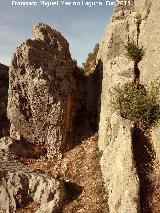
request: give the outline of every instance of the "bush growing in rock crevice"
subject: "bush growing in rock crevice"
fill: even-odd
[[[139,125],[142,129],[148,129],[154,127],[152,126],[156,126],[160,119],[160,112],[159,91],[159,85],[155,84],[151,84],[151,85],[145,88],[144,86],[139,84],[136,88],[133,83],[128,83],[121,87],[120,85],[119,85],[113,89],[113,91],[112,102],[115,109],[119,111],[120,115],[124,118],[128,119]]]
[[[126,51],[126,56],[133,61],[134,61],[134,77],[133,81],[136,87],[139,83],[140,77],[140,71],[138,67],[138,63],[142,60],[145,53],[144,51],[144,47],[142,46],[140,47],[137,43],[132,40],[133,41],[127,41],[129,42],[125,45],[124,45],[127,52]]]
[[[142,45],[141,47],[133,41],[128,41],[128,42],[125,46],[126,52],[127,50],[126,56],[131,59],[135,62],[138,63],[143,59],[144,53],[144,48]]]

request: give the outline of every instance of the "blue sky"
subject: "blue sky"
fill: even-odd
[[[15,52],[17,46],[26,39],[31,38],[32,25],[41,22],[49,25],[55,28],[61,32],[68,41],[70,45],[70,50],[72,57],[80,63],[84,62],[89,52],[91,52],[94,47],[95,43],[99,42],[103,35],[106,26],[112,14],[113,8],[112,6],[91,7],[91,8],[83,6],[76,7],[74,6],[53,6],[48,8],[40,6],[40,5],[35,7],[13,6],[11,4],[12,0],[1,0],[0,5],[0,62],[9,65],[11,58],[13,52]],[[37,0],[39,5],[40,0]]]

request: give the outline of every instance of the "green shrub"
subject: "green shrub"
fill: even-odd
[[[122,117],[130,120],[135,122],[137,124],[143,129],[146,129],[151,128],[156,125],[159,121],[160,117],[160,113],[159,94],[159,85],[151,84],[147,89],[142,85],[138,85],[138,87],[135,87],[133,83],[127,83],[122,87],[118,86],[114,88],[112,96],[112,102],[115,109],[117,109]]]
[[[96,44],[94,48],[93,53],[89,53],[85,63],[81,64],[83,65],[83,71],[85,75],[88,75],[93,72],[95,67],[96,63],[97,54],[99,49],[99,44]]]
[[[144,53],[144,49],[142,45],[141,47],[139,46],[133,41],[130,42],[129,40],[126,46],[125,44],[125,46],[127,53],[126,52],[127,57],[128,57],[134,61],[138,63],[143,59]]]

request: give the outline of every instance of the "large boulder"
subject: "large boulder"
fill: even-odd
[[[50,213],[57,212],[61,207],[63,203],[65,195],[65,190],[63,181],[58,180],[52,177],[46,175],[41,171],[37,170],[33,170],[33,171],[20,162],[15,156],[10,148],[14,141],[7,137],[0,140],[0,155],[1,159],[0,166],[0,213],[13,213],[20,208],[23,208],[30,203],[34,202],[37,204],[37,208],[36,213]]]
[[[73,97],[72,99],[74,85],[73,72],[76,66],[71,57],[69,50],[69,44],[60,33],[46,25],[42,24],[39,24],[33,27],[32,40],[27,40],[18,47],[16,52],[13,56],[9,72],[9,87],[8,110],[8,117],[10,120],[11,126],[10,133],[10,137],[17,140],[21,140],[22,139],[32,143],[45,146],[47,150],[48,156],[50,158],[54,157],[60,153],[62,149],[64,149],[71,130],[72,122],[72,113]]]

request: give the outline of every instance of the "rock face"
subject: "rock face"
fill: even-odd
[[[74,83],[73,77],[72,75],[75,68],[75,65],[70,56],[68,43],[60,33],[46,25],[40,24],[33,27],[32,40],[28,40],[20,45],[17,49],[16,53],[14,54],[9,72],[9,87],[8,110],[8,117],[11,123],[10,136],[14,139],[20,140],[21,138],[32,143],[46,146],[48,155],[49,158],[54,157],[64,148],[70,131],[71,131],[72,117],[72,98]]]
[[[126,51],[124,45],[130,39],[144,46],[145,50],[145,55],[143,59],[139,64],[140,74],[140,82],[143,84],[148,84],[148,82],[159,78],[160,61],[159,34],[160,26],[159,19],[160,3],[149,0],[144,0],[140,1],[136,0],[131,2],[131,5],[123,6],[117,6],[114,12],[109,25],[107,28],[99,48],[98,59],[101,59],[103,66],[103,76],[101,102],[101,108],[99,130],[99,147],[102,152],[101,165],[106,191],[108,195],[109,212],[112,213],[134,213],[142,210],[140,198],[140,193],[139,178],[137,172],[136,163],[134,157],[132,142],[133,124],[128,121],[122,119],[115,111],[112,105],[110,92],[115,85],[124,85],[125,83],[133,81],[134,67],[133,61],[129,60],[126,55]],[[152,130],[152,141],[155,148],[157,158],[158,158],[160,145],[159,142],[159,127]]]
[[[9,122],[7,118],[7,107],[8,93],[9,81],[9,77],[8,70],[9,72],[9,67],[4,65],[0,63],[0,138],[7,135],[9,131]]]
[[[159,80],[160,78],[160,71],[159,73],[160,67],[160,40],[159,36],[160,30],[160,24],[159,20],[160,14],[160,3],[156,1],[157,2],[151,1],[144,1],[140,2],[136,1],[136,5],[135,6],[139,12],[140,12],[142,17],[142,21],[140,27],[139,42],[142,43],[145,48],[145,54],[143,60],[139,63],[139,67],[141,71],[141,79],[140,79],[142,84],[148,84],[149,82],[153,82]],[[156,155],[158,159],[156,160],[160,161],[160,142],[159,137],[160,125],[155,128],[152,131],[151,135],[157,155]]]
[[[10,149],[10,145],[14,142],[9,138],[5,137],[0,140],[0,155],[1,159],[0,166],[0,212],[3,213],[13,213],[20,208],[24,207],[27,203],[33,202],[37,203],[39,207],[37,208],[36,213],[52,213],[57,211],[61,206],[64,198],[65,192],[64,188],[63,181],[59,181],[42,173],[39,171],[32,171],[24,165],[17,160],[15,158]]]

